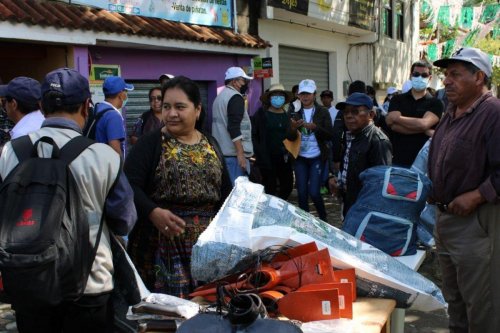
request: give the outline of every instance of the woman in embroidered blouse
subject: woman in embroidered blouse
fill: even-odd
[[[220,148],[214,138],[200,130],[203,116],[200,93],[196,83],[186,77],[180,76],[169,81],[162,89],[162,115],[165,126],[160,130],[149,133],[142,137],[132,149],[127,157],[124,168],[134,191],[134,197],[139,219],[129,236],[128,251],[140,275],[149,289],[154,292],[164,293],[185,298],[196,286],[196,282],[191,278],[190,269],[191,250],[198,237],[206,228],[231,190],[231,185]]]

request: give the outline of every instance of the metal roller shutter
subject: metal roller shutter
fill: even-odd
[[[134,124],[139,116],[144,112],[149,110],[149,104],[148,93],[151,88],[159,86],[158,82],[150,81],[126,81],[129,83],[133,83],[135,90],[128,92],[128,100],[126,108],[126,121],[127,135],[130,135]],[[201,97],[203,106],[206,111],[207,109],[208,101],[208,86],[207,82],[199,81],[201,82],[196,82],[200,90]]]
[[[329,82],[328,53],[284,46],[279,46],[279,68],[280,82],[284,85],[286,89],[291,90],[294,85],[299,84],[300,81],[304,79],[311,79],[315,81],[317,88],[317,93],[318,97],[322,90],[329,89]]]

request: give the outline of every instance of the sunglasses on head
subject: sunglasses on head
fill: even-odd
[[[162,99],[162,97],[160,96],[153,96],[149,98],[150,103],[151,102],[156,101],[161,101]]]
[[[411,77],[417,77],[422,76],[422,78],[426,78],[430,76],[430,74],[428,73],[413,72],[411,75],[413,76]]]

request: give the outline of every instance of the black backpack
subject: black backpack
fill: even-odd
[[[44,136],[33,144],[27,135],[12,141],[12,147],[20,163],[11,171],[0,186],[0,269],[2,274],[4,290],[8,298],[14,305],[18,304],[32,306],[53,306],[65,301],[75,301],[83,295],[101,236],[103,224],[102,217],[94,247],[89,242],[89,226],[79,189],[69,166],[72,161],[95,141],[79,135],[71,140],[60,149],[51,137]],[[38,157],[37,148],[41,141],[52,145],[52,156],[48,158]]]
[[[96,138],[96,131],[97,125],[99,121],[104,115],[106,113],[109,111],[114,110],[112,107],[108,107],[102,110],[98,113],[96,113],[97,106],[100,104],[98,103],[91,109],[89,109],[89,116],[87,120],[86,124],[83,130],[83,135],[91,139],[95,140]]]

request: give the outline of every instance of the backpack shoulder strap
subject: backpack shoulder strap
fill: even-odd
[[[11,141],[11,144],[14,151],[18,159],[19,163],[20,163],[26,160],[31,157],[32,147],[33,149],[33,144],[28,134],[15,139]]]
[[[85,150],[91,145],[95,143],[95,141],[86,137],[87,136],[80,135],[75,137],[65,144],[61,150],[60,158],[68,165],[76,158]],[[96,235],[96,239],[91,254],[87,269],[88,272],[90,272],[96,256],[102,233],[104,222],[104,218],[106,210],[106,204],[104,203],[98,231]]]
[[[95,141],[88,138],[82,135],[80,135],[75,137],[68,142],[62,147],[60,155],[61,160],[65,161],[68,165],[77,157],[87,148],[95,142]]]
[[[109,111],[114,110],[114,108],[108,104],[104,103],[97,103],[94,110],[96,111],[95,115],[95,119],[100,119],[103,115]],[[103,104],[105,107],[97,112],[97,106],[101,104]]]

